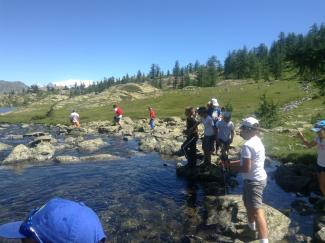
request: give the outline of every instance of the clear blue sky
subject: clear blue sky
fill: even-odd
[[[19,80],[29,85],[36,83],[41,84],[68,79],[99,80],[106,76],[120,77],[126,73],[135,74],[139,69],[147,73],[152,63],[158,64],[163,70],[171,69],[177,59],[182,66],[198,60],[202,63],[215,54],[219,60],[223,61],[229,51],[247,46],[251,48],[263,43],[269,45],[276,39],[281,31],[285,32],[306,33],[311,25],[325,23],[325,0],[157,0],[0,0],[0,80],[14,81]]]

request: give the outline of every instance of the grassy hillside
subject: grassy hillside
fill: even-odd
[[[280,126],[288,130],[288,132],[276,132],[272,130],[263,134],[262,135],[269,154],[280,159],[290,161],[313,161],[315,154],[315,149],[305,150],[298,139],[293,136],[295,132],[293,129],[299,128],[306,131],[306,136],[310,138],[316,134],[309,132],[312,121],[319,117],[325,118],[325,102],[324,97],[318,97],[311,86],[308,93],[306,93],[300,83],[294,80],[286,80],[284,81],[264,82],[242,81],[223,81],[218,87],[186,89],[160,92],[157,96],[157,92],[145,94],[138,98],[134,99],[135,95],[123,95],[119,104],[123,108],[125,115],[135,119],[148,117],[147,107],[152,106],[156,111],[157,117],[162,118],[172,116],[180,116],[184,117],[184,109],[187,105],[195,107],[205,105],[210,98],[217,97],[221,107],[229,103],[233,108],[233,119],[236,124],[243,118],[254,113],[258,108],[261,95],[266,94],[267,99],[272,99],[280,108],[291,102],[299,100],[307,96],[315,98],[308,101],[304,101],[298,108],[285,112],[280,109]],[[0,117],[0,122],[8,122],[12,123],[27,122],[54,124],[68,124],[68,116],[73,108],[76,108],[81,116],[81,123],[97,120],[111,120],[114,113],[112,109],[113,102],[118,100],[114,98],[110,99],[111,93],[107,92],[108,93],[96,95],[89,95],[86,97],[76,97],[72,99],[52,99],[48,97],[38,102],[22,108],[15,112]],[[126,91],[131,92],[142,92],[136,87],[130,88],[121,86],[121,93]],[[119,92],[116,89],[114,93]]]

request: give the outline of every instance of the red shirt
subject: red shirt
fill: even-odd
[[[150,115],[150,119],[154,119],[156,116],[155,112],[153,111],[155,110],[150,110],[150,114],[148,115]]]
[[[120,107],[116,107],[115,109],[115,113],[117,116],[122,115],[123,115],[123,112],[121,108]]]

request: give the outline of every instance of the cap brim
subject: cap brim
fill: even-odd
[[[320,128],[312,128],[311,130],[315,132],[318,132],[322,129]]]
[[[19,231],[21,225],[23,221],[16,221],[18,222],[13,222],[1,225],[0,228],[0,237],[10,239],[19,239],[26,238],[26,236],[22,235]]]

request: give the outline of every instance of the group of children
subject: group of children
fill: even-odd
[[[268,243],[268,231],[267,224],[262,206],[263,204],[263,192],[267,183],[267,175],[264,168],[265,154],[265,148],[261,140],[258,135],[260,130],[258,120],[253,117],[248,117],[242,121],[240,128],[240,135],[245,141],[240,153],[240,160],[236,161],[227,161],[230,169],[241,174],[244,180],[243,189],[243,200],[247,212],[248,224],[249,229],[258,233],[259,243]],[[196,165],[196,143],[198,139],[198,126],[201,122],[204,127],[204,135],[202,143],[202,147],[204,154],[204,164],[211,164],[211,155],[214,150],[217,151],[219,146],[224,146],[227,151],[234,138],[234,125],[231,121],[231,116],[230,112],[220,110],[217,100],[214,98],[208,103],[208,107],[200,107],[196,109],[192,107],[185,108],[186,122],[186,129],[184,132],[187,137],[181,148],[188,161],[188,166],[192,167]],[[297,132],[304,144],[308,147],[317,146],[318,157],[317,158],[317,170],[319,185],[321,192],[325,197],[325,119],[315,124],[312,130],[317,133],[317,137],[313,141],[309,142],[306,140],[301,132]],[[197,113],[199,117],[197,120]]]
[[[225,147],[227,151],[234,138],[234,125],[231,120],[231,113],[227,111],[221,111],[218,104],[217,99],[213,98],[208,103],[207,107],[200,107],[196,109],[192,107],[188,107],[185,109],[186,123],[186,129],[184,133],[187,137],[185,142],[181,145],[181,153],[177,153],[180,155],[185,155],[188,161],[188,166],[194,166],[196,163],[196,143],[199,137],[198,132],[198,125],[202,122],[204,129],[204,134],[202,142],[202,147],[204,155],[204,163],[208,165],[211,164],[211,156],[214,150],[217,154],[219,147]]]

